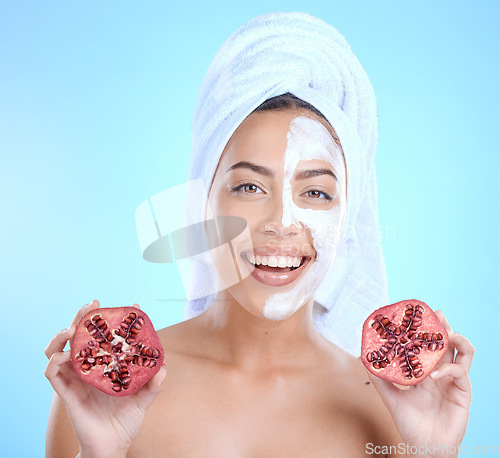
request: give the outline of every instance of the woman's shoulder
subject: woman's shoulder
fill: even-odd
[[[206,339],[205,334],[205,329],[200,322],[199,317],[195,317],[166,327],[159,330],[158,334],[166,355],[182,357],[191,357],[202,356],[203,340]]]
[[[355,379],[365,382],[369,381],[368,375],[362,363],[360,358],[353,355],[322,336],[322,342],[319,347],[321,356],[324,360],[324,364],[338,375],[342,374],[342,378]]]
[[[366,443],[368,448],[370,443],[377,443],[377,445],[391,445],[398,444],[401,439],[393,420],[383,401],[372,382],[360,358],[349,353],[327,340],[324,346],[323,359],[324,363],[318,369],[318,384],[315,380],[315,389],[321,397],[326,405],[330,405],[330,411],[332,415],[331,424],[345,421],[352,422],[352,434],[355,435],[358,427],[357,436],[361,442]]]

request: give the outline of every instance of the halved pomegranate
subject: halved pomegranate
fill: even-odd
[[[112,396],[124,396],[135,393],[151,379],[160,369],[163,364],[164,352],[161,342],[149,318],[145,312],[134,307],[117,307],[115,308],[101,308],[87,313],[78,323],[74,337],[71,342],[71,360],[74,369],[81,379],[98,389]]]
[[[361,358],[364,365],[371,373],[381,378],[400,385],[415,385],[427,377],[444,354],[448,347],[448,333],[433,311],[423,302],[416,300],[406,300],[377,309],[367,318],[363,325],[361,351]]]

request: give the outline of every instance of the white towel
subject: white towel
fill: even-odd
[[[189,180],[201,179],[208,190],[224,147],[235,130],[246,117],[266,99],[288,92],[313,105],[326,117],[337,133],[345,153],[347,172],[347,202],[346,225],[334,264],[315,295],[314,320],[317,330],[328,339],[354,355],[359,356],[362,323],[372,310],[387,303],[387,285],[385,268],[380,243],[374,158],[377,140],[377,121],[375,97],[370,81],[345,39],[336,29],[319,19],[304,13],[272,13],[255,18],[236,31],[221,47],[207,71],[198,96],[192,123],[192,146]],[[208,308],[215,298],[214,294],[199,299],[200,292],[208,291],[216,279],[215,269],[211,263],[195,262],[192,268],[188,297],[199,297],[188,301],[185,312],[186,319],[196,316]],[[193,196],[186,204],[185,225],[193,224],[204,220],[206,196]]]

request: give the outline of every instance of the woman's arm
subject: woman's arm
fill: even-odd
[[[67,457],[76,457],[79,452],[79,444],[70,421],[64,404],[58,394],[54,392],[48,423],[46,441],[46,458]]]

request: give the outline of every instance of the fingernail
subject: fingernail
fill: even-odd
[[[439,374],[439,371],[433,371],[430,375],[430,377],[434,379],[435,377],[436,379]]]

